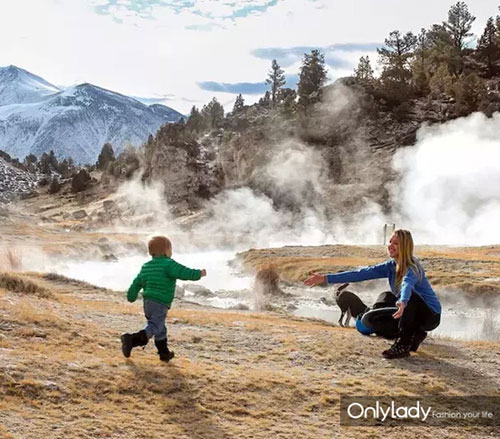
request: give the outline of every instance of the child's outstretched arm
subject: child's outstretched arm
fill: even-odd
[[[127,300],[130,302],[134,302],[137,298],[139,292],[143,287],[144,286],[143,281],[141,274],[142,273],[139,273],[134,280],[127,292]]]
[[[185,266],[171,259],[171,263],[167,266],[167,274],[169,277],[181,280],[190,280],[195,281],[200,279],[201,277],[206,275],[206,270],[192,269]]]

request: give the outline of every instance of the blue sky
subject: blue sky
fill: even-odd
[[[188,112],[192,105],[202,106],[214,96],[230,110],[237,94],[242,93],[247,103],[256,102],[266,90],[265,80],[273,58],[277,59],[287,75],[287,86],[295,86],[303,55],[313,49],[320,49],[325,55],[330,80],[350,74],[361,55],[368,55],[376,66],[376,49],[393,29],[417,31],[446,19],[448,9],[456,0],[422,0],[415,2],[396,0],[86,0],[5,0],[0,15],[0,67],[12,64],[30,71],[59,86],[88,82],[125,94],[147,98],[152,102],[162,102],[182,112]],[[480,34],[488,17],[499,13],[500,0],[468,0],[469,9],[477,18],[473,31]]]

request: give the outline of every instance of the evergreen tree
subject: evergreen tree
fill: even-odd
[[[271,106],[271,95],[269,91],[266,91],[263,97],[259,99],[258,105],[263,107],[267,108]]]
[[[428,64],[430,41],[427,30],[422,28],[420,33],[417,36],[417,41],[416,48],[414,52],[415,58],[412,67],[412,73],[416,92],[421,96],[427,95],[429,91],[429,68]]]
[[[51,180],[49,185],[48,192],[50,194],[54,194],[60,191],[61,187],[61,185],[57,176],[53,176]]]
[[[29,164],[35,164],[37,162],[37,158],[34,154],[30,154],[25,157],[25,162]]]
[[[414,50],[417,44],[417,37],[411,32],[407,32],[404,36],[397,30],[390,32],[389,37],[385,39],[385,47],[376,50],[380,57],[380,61],[383,66],[382,78],[402,83],[408,82],[412,75],[411,74],[409,63],[414,54]]]
[[[190,115],[186,124],[187,129],[198,132],[202,131],[204,127],[204,121],[203,117],[200,112],[196,107],[197,106],[193,106],[191,110]]]
[[[500,58],[500,42],[498,29],[494,21],[493,17],[490,17],[487,22],[483,33],[479,40],[477,48],[477,52],[478,59],[486,64],[488,76],[494,76],[498,70],[496,63]]]
[[[96,165],[97,169],[104,170],[105,170],[107,166],[109,163],[114,161],[115,159],[114,151],[111,144],[107,142],[103,145],[103,146],[98,158]]]
[[[75,172],[72,176],[71,187],[72,185],[72,191],[76,193],[85,190],[90,183],[91,179],[91,177],[87,170],[85,168],[81,168],[77,173]]]
[[[285,85],[286,81],[285,79],[284,72],[279,65],[275,58],[273,59],[271,69],[268,74],[268,78],[266,79],[266,83],[270,85],[271,89],[271,100],[273,108],[278,102],[279,95],[281,88]]]
[[[313,49],[310,54],[304,54],[304,56],[299,77],[297,92],[299,99],[298,103],[300,107],[305,108],[321,100],[321,89],[326,81],[327,77],[324,55],[319,52],[319,50]]]
[[[49,154],[48,159],[49,164],[52,170],[56,170],[58,166],[58,161],[53,150],[50,150]]]
[[[24,162],[23,160],[24,165],[29,172],[36,172],[36,168],[37,158],[35,155],[31,154],[30,154],[25,157]]]
[[[485,80],[481,78],[475,73],[471,73],[466,76],[462,76],[453,86],[453,91],[456,101],[455,105],[457,114],[460,116],[465,116],[479,109],[481,102],[486,94],[486,89]]]
[[[418,66],[419,71],[423,72],[427,72],[427,63],[430,41],[427,29],[422,28],[420,33],[417,36],[417,40],[415,52],[416,62]]]
[[[243,110],[244,106],[244,100],[241,93],[236,98],[233,108],[233,114],[236,114]]]
[[[281,88],[279,99],[281,103],[284,113],[291,115],[295,111],[296,107],[296,103],[297,93],[294,89],[286,88]]]
[[[68,159],[63,159],[59,164],[57,171],[60,173],[63,178],[66,178],[70,176],[73,171],[72,165],[70,163]]]
[[[435,99],[439,98],[443,95],[452,95],[453,78],[450,73],[448,67],[447,63],[442,63],[431,78],[429,84],[431,95]]]
[[[473,23],[476,18],[468,11],[468,7],[466,3],[461,0],[451,7],[448,13],[448,21],[442,24],[451,37],[455,48],[458,52],[461,55],[466,47],[467,42],[467,38],[473,35],[470,31]]]
[[[371,84],[374,79],[374,72],[371,66],[369,56],[361,56],[357,68],[355,68],[354,73],[356,78],[360,83],[367,84]]]
[[[51,173],[51,169],[49,156],[45,151],[41,156],[39,162],[39,169],[42,174],[48,175]]]
[[[217,128],[221,126],[224,115],[224,110],[222,106],[215,97],[210,102],[202,108],[201,114],[205,120],[207,120],[210,127],[213,128]]]

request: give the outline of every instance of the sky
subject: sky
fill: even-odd
[[[2,0],[0,12],[0,66],[16,65],[42,77],[50,83],[62,87],[88,82],[113,91],[139,98],[146,103],[161,102],[187,115],[193,105],[201,107],[215,97],[230,111],[238,93],[242,93],[246,104],[254,103],[265,93],[265,81],[273,59],[277,59],[287,75],[287,86],[295,88],[303,54],[319,48],[325,55],[329,81],[351,74],[361,55],[368,55],[376,67],[376,50],[392,30],[419,32],[420,28],[444,21],[453,0],[427,0],[411,1],[391,0]],[[477,37],[481,34],[488,17],[499,14],[500,0],[468,0],[469,10],[477,17],[473,30]]]

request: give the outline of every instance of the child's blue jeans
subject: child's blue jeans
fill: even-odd
[[[167,313],[169,308],[165,305],[151,300],[144,299],[143,303],[144,311],[145,316],[147,320],[147,323],[144,329],[149,340],[154,334],[156,340],[163,340],[167,338],[167,330],[165,325]]]

